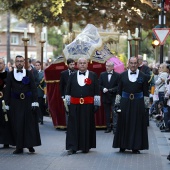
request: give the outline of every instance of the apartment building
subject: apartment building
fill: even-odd
[[[25,28],[27,31],[27,35],[29,39],[27,46],[27,50],[28,52],[27,54],[28,58],[39,59],[40,59],[41,43],[39,43],[39,38],[36,42],[35,29],[32,25],[33,24],[28,24],[24,21],[22,20],[18,20],[15,16],[11,14],[10,17],[10,30],[9,28],[10,36],[10,58],[13,59],[14,59],[16,55],[25,55],[24,47],[24,43],[22,39],[24,36],[24,32]],[[7,35],[8,37],[7,19],[8,15],[6,14],[2,14],[4,15],[0,15],[0,57],[4,57],[5,60],[7,60]],[[49,58],[53,58],[53,47],[48,44],[47,40],[47,29],[45,28],[43,28],[44,35],[46,35],[45,37],[46,43],[44,43],[43,54],[44,62],[46,62]]]

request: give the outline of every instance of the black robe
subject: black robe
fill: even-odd
[[[92,148],[96,148],[96,132],[95,125],[94,108],[94,104],[70,104],[69,109],[69,113],[67,130],[66,141],[66,150],[70,150],[71,149],[76,151],[80,150],[84,151],[88,151]],[[93,72],[89,72],[89,77],[87,78],[90,78],[92,82],[90,85],[80,86],[77,81],[77,73],[74,73],[70,78],[68,82],[67,90],[66,91],[66,95],[70,95],[72,97],[76,97],[78,98],[90,96],[94,97],[95,95],[99,95],[99,87],[97,75]]]
[[[148,139],[147,124],[145,114],[144,98],[140,98],[132,100],[128,98],[124,98],[122,97],[120,102],[121,112],[118,117],[117,130],[115,136],[114,135],[113,146],[115,148],[119,148],[133,150],[141,150],[148,149]],[[121,75],[118,90],[118,94],[122,95],[122,91],[129,93],[138,93],[143,92],[143,96],[148,96],[148,87],[147,78],[143,73],[139,71],[138,80],[134,82],[129,81],[128,76],[128,71],[123,72]]]
[[[26,85],[21,81],[17,81],[14,77],[14,73],[13,71],[8,74],[6,87],[5,102],[7,103],[5,104],[9,106],[11,117],[13,129],[13,133],[15,138],[16,146],[18,148],[27,148],[41,145],[40,135],[39,130],[38,122],[36,113],[31,110],[31,105],[33,102],[37,102],[37,91],[32,73],[30,71],[26,71],[26,77],[29,78],[29,82],[25,81]],[[18,98],[20,93],[26,93],[30,94],[31,91],[31,96],[28,95],[23,99]]]
[[[14,140],[12,133],[11,121],[10,117],[9,112],[4,113],[3,111],[2,108],[2,100],[4,100],[6,81],[7,75],[7,71],[6,71],[2,73],[0,73],[0,93],[1,91],[3,95],[2,96],[0,99],[0,144],[6,144],[15,145]],[[5,119],[4,114],[7,114],[8,120],[9,121],[5,121]]]

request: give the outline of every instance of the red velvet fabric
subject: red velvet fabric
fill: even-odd
[[[58,63],[56,64],[52,64],[47,68],[45,70],[45,78],[47,82],[47,96],[49,108],[51,115],[54,127],[58,128],[62,128],[66,127],[65,114],[63,101],[62,101],[60,93],[59,86],[60,75],[61,71],[68,69],[66,68],[68,67],[64,64],[66,63]],[[103,105],[102,105],[97,113],[95,114],[96,126],[98,128],[106,127],[105,122],[105,116],[104,112]],[[94,62],[91,64],[89,63],[88,69],[97,73],[98,77],[99,76],[101,72],[105,71],[105,64],[102,64]],[[55,81],[57,82],[52,82]]]

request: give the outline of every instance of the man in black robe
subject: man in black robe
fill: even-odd
[[[62,99],[65,99],[65,94],[68,81],[69,78],[71,74],[72,74],[76,71],[75,68],[75,62],[72,58],[68,58],[67,61],[67,63],[68,69],[61,72],[60,77],[60,82],[59,86],[60,88],[60,92]],[[66,111],[65,110],[66,114],[65,112],[66,120],[66,124],[67,126],[68,118],[68,112]]]
[[[68,150],[68,155],[74,154],[75,153],[79,150],[83,150],[83,153],[87,153],[92,148],[96,148],[96,136],[95,121],[95,117],[94,115],[96,111],[97,111],[100,104],[99,87],[98,79],[96,74],[94,72],[87,70],[88,64],[87,59],[83,58],[79,58],[77,64],[77,66],[79,70],[75,73],[71,75],[69,79],[65,97],[68,105],[69,105],[69,113],[67,130],[66,141],[66,150]]]
[[[102,100],[104,107],[104,109],[106,117],[106,125],[107,129],[106,129],[105,133],[107,133],[111,132],[111,123],[110,118],[111,120],[111,113],[112,115],[113,129],[113,133],[117,132],[116,131],[117,121],[117,114],[114,108],[115,104],[115,100],[117,92],[118,85],[119,79],[119,74],[114,71],[114,63],[111,61],[107,61],[106,64],[106,71],[101,73],[100,75],[99,82],[100,88],[102,95]]]
[[[145,110],[144,103],[144,96],[148,96],[148,83],[146,75],[137,69],[138,65],[137,58],[133,57],[132,56],[129,60],[129,70],[128,70],[124,72],[120,75],[120,80],[118,88],[118,93],[121,97],[120,103],[121,111],[121,112],[118,117],[117,131],[114,137],[113,146],[115,148],[120,148],[120,152],[124,152],[126,149],[131,150],[132,150],[132,153],[140,154],[140,150],[148,149],[148,137],[147,126]]]
[[[28,71],[29,70],[24,69],[24,58],[21,56],[16,56],[15,62],[16,68],[8,74],[7,79],[5,98],[5,102],[8,107],[9,105],[9,111],[10,109],[12,123],[13,127],[13,131],[15,139],[16,145],[16,150],[12,153],[14,154],[18,154],[23,153],[23,148],[28,148],[29,152],[33,153],[35,151],[33,147],[41,145],[38,122],[36,112],[38,105],[37,89],[35,85],[34,78],[32,72]]]
[[[3,108],[3,109],[1,108],[5,106],[3,105],[2,104],[3,99],[4,101],[5,87],[6,85],[7,71],[5,71],[5,63],[3,58],[0,58],[0,144],[3,144],[3,148],[9,148],[9,145],[14,145],[14,140],[13,138],[11,124],[9,115],[7,110],[6,110],[7,108]],[[5,113],[3,110],[4,109],[7,111]]]

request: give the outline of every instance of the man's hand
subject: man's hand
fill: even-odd
[[[105,88],[103,89],[103,93],[105,93],[109,91],[107,90],[109,89]]]

